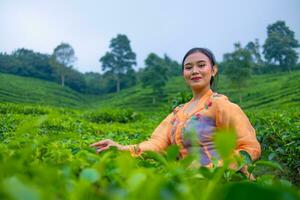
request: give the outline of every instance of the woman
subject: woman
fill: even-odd
[[[137,145],[132,145],[124,146],[108,139],[97,142],[91,145],[96,148],[98,153],[105,150],[114,145],[120,150],[130,151],[132,155],[139,155],[144,151],[160,151],[165,149],[172,144],[177,144],[180,148],[180,156],[185,157],[189,151],[191,146],[190,135],[195,132],[199,140],[200,165],[210,167],[212,166],[212,158],[217,158],[221,164],[221,161],[215,149],[212,139],[213,134],[216,129],[234,129],[237,134],[237,143],[235,153],[244,150],[251,156],[252,160],[258,159],[261,152],[260,145],[257,140],[255,131],[247,117],[238,105],[230,102],[226,96],[215,93],[211,90],[211,86],[218,71],[214,57],[210,50],[203,48],[193,48],[187,52],[182,61],[182,72],[185,80],[192,90],[193,94],[193,98],[187,103],[178,107],[162,121],[160,125],[154,131],[150,139]]]

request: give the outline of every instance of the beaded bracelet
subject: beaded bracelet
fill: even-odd
[[[133,145],[133,149],[135,154],[138,155],[141,153],[141,148],[140,150],[139,145]]]

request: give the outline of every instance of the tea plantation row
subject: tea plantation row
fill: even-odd
[[[0,103],[0,199],[136,199],[140,198],[147,199],[267,199],[299,199],[300,142],[300,113],[292,110],[281,112],[275,111],[247,112],[257,131],[257,135],[262,147],[262,159],[252,164],[246,154],[242,159],[238,159],[239,166],[246,164],[250,165],[249,169],[255,176],[257,180],[251,181],[243,174],[229,169],[226,165],[227,161],[232,162],[233,158],[223,152],[224,166],[211,169],[193,167],[193,160],[198,155],[192,155],[182,160],[177,160],[178,149],[172,145],[164,154],[149,152],[137,158],[131,157],[128,152],[119,152],[114,149],[98,154],[88,145],[103,138],[111,138],[123,144],[132,144],[145,140],[162,119],[166,113],[137,113],[131,110],[115,110],[87,111],[41,106],[27,106],[20,104],[8,104]],[[232,147],[224,138],[217,138],[220,143],[230,151]]]

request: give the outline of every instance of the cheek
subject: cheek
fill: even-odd
[[[184,69],[183,74],[184,79],[189,79],[190,73],[189,71],[185,70]]]
[[[211,76],[212,75],[212,71],[211,67],[208,66],[206,67],[202,70],[203,74],[205,74],[207,76]]]

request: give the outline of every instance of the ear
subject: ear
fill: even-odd
[[[218,72],[218,66],[216,65],[215,64],[212,68],[212,76],[216,76]]]

